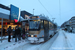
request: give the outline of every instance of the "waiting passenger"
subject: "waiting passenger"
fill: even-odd
[[[25,39],[25,28],[23,28],[22,33],[23,31],[22,39]]]
[[[8,42],[12,42],[9,40],[11,39],[11,35],[12,29],[11,31],[11,26],[9,26],[8,30],[7,28],[8,38]]]
[[[15,31],[14,27],[12,31],[13,33],[13,38],[15,38]]]
[[[18,26],[16,26],[15,33],[15,42],[17,42],[17,37],[19,41],[19,36],[20,30]]]
[[[21,40],[21,36],[22,30],[20,26],[19,28],[20,32],[19,33],[19,40]]]

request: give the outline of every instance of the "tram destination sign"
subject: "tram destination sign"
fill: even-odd
[[[13,5],[9,5],[11,6],[10,13],[10,20],[15,20],[15,19],[19,21],[20,15],[20,9],[17,7]]]
[[[32,19],[35,18],[37,17],[32,17]]]
[[[38,16],[35,16],[31,17],[32,19],[36,18],[40,18]]]

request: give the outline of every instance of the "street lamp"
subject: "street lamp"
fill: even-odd
[[[33,16],[34,14],[34,10],[36,9],[33,9]]]
[[[52,18],[52,22],[54,22],[55,18]]]

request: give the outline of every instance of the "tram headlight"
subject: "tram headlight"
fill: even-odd
[[[44,35],[41,36],[44,37]]]
[[[28,35],[28,37],[31,37],[31,35]]]
[[[33,37],[33,35],[30,36]]]
[[[39,18],[39,17],[40,16],[36,17]]]
[[[37,35],[34,35],[34,37],[37,37]]]

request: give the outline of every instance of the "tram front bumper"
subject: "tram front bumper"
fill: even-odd
[[[28,37],[28,39],[30,42],[31,43],[37,43],[38,42],[38,38],[36,37]]]

